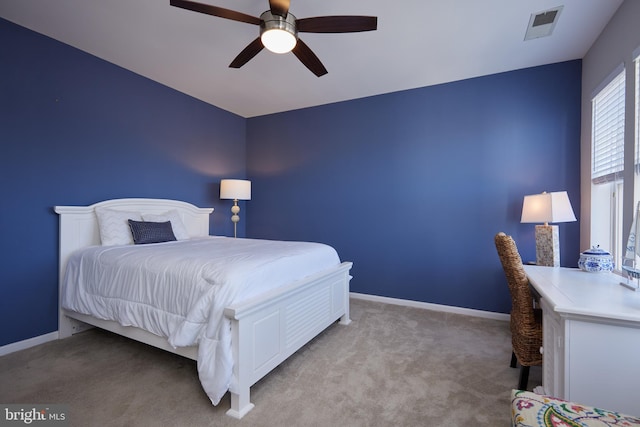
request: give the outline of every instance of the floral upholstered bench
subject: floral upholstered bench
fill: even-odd
[[[623,426],[627,427],[640,426],[640,418],[619,413],[570,402],[555,398],[536,394],[528,391],[512,390],[511,402],[512,427],[590,427]]]

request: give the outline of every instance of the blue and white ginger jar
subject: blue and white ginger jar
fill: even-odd
[[[613,256],[608,252],[598,247],[600,246],[595,246],[590,249],[585,251],[580,254],[580,258],[578,264],[579,268],[588,272],[611,272],[614,268]]]

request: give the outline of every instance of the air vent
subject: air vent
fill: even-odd
[[[551,35],[559,18],[561,12],[564,6],[558,6],[558,7],[542,12],[531,15],[524,40],[528,40],[547,36]]]

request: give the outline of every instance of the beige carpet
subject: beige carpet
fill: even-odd
[[[56,341],[0,357],[0,403],[62,403],[70,405],[71,426],[408,426],[508,426],[510,421],[509,394],[517,386],[518,369],[508,368],[511,354],[509,327],[507,322],[352,299],[351,308],[352,325],[333,325],[253,387],[251,398],[256,407],[240,421],[226,417],[225,412],[229,407],[228,395],[214,408],[200,387],[194,362],[103,331],[91,330],[64,340]],[[539,384],[540,371],[534,368],[531,372],[529,390]]]

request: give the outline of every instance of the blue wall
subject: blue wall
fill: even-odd
[[[1,203],[0,208],[0,255],[2,262],[0,273],[0,346],[57,330],[58,219],[53,210],[54,205],[85,205],[112,198],[131,197],[172,198],[215,209],[211,225],[212,234],[233,235],[230,219],[231,202],[219,200],[219,178],[245,177],[245,142],[246,119],[194,99],[63,44],[0,19],[0,166]]]
[[[523,195],[567,189],[575,211],[579,214],[579,182],[581,61],[572,61],[401,92],[249,119],[247,129],[247,173],[253,181],[253,194],[248,206],[247,232],[251,237],[319,241],[334,245],[343,259],[354,261],[352,287],[354,292],[507,313],[510,309],[510,299],[493,241],[495,233],[502,230],[515,237],[524,260],[535,260],[534,224],[519,224]],[[560,225],[562,265],[576,266],[580,250],[578,222]]]
[[[211,234],[232,235],[228,201],[218,200],[219,179],[250,177],[253,181],[252,201],[243,202],[239,234],[253,237],[320,241],[335,245],[343,259],[354,261],[352,291],[508,313],[509,298],[492,239],[499,229],[514,235],[525,260],[535,258],[533,225],[518,223],[523,195],[544,191],[568,190],[577,215],[579,203],[579,129],[581,62],[574,61],[285,113],[246,119],[196,100],[58,42],[0,19],[0,45],[0,193],[1,268],[0,273],[0,346],[57,330],[58,220],[51,207],[58,205],[85,205],[112,198],[131,197],[174,198],[213,208]],[[578,223],[560,225],[563,264],[575,266],[579,252]]]

